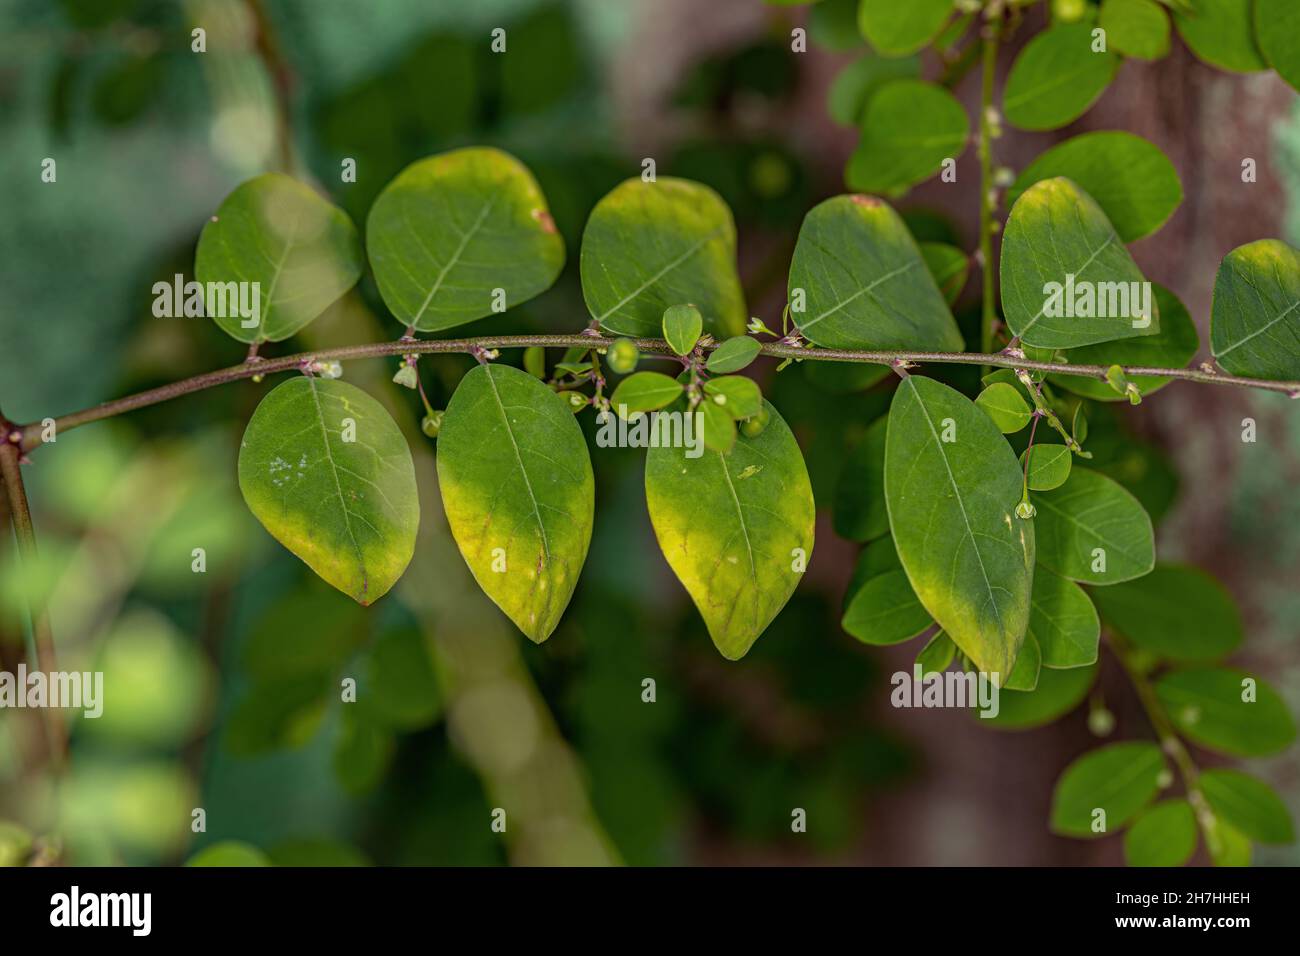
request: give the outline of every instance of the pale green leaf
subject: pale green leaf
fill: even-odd
[[[205,287],[204,310],[228,334],[240,342],[283,341],[308,324],[358,282],[364,265],[357,231],[346,214],[305,185],[280,173],[268,173],[245,182],[228,195],[201,233],[195,255],[195,277]],[[257,283],[258,315],[246,319],[238,312],[239,288],[231,283]],[[250,286],[245,304],[252,305]]]
[[[808,474],[797,442],[778,412],[768,403],[769,423],[757,437],[739,436],[728,456],[706,450],[700,458],[687,458],[680,448],[649,448],[646,463],[646,492],[649,514],[662,552],[699,610],[719,651],[730,660],[741,658],[790,598],[813,551],[814,505]]]
[[[1211,349],[1220,366],[1233,375],[1290,380],[1300,379],[1300,252],[1279,240],[1260,240],[1232,250],[1224,259],[1216,276],[1211,321]]]
[[[1149,516],[1134,496],[1110,478],[1095,471],[1075,466],[1064,485],[1053,491],[1033,494],[1032,499],[1036,508],[1037,558],[1041,565],[1068,579],[1091,585],[1110,585],[1147,575],[1154,566],[1154,532]]]
[[[1206,843],[1214,866],[1250,866],[1253,854],[1253,847],[1249,838],[1234,826],[1220,818],[1213,818],[1213,822],[1205,828]]]
[[[1185,799],[1178,798],[1160,802],[1143,811],[1125,834],[1123,843],[1126,860],[1130,866],[1151,867],[1174,867],[1183,865],[1195,851],[1199,839],[1196,818],[1191,806]]]
[[[1097,611],[1089,597],[1078,585],[1039,566],[1035,571],[1031,601],[1029,632],[1040,647],[1043,667],[1059,669],[1080,668],[1097,662],[1100,633],[1100,624]]]
[[[1108,745],[1088,753],[1073,762],[1062,774],[1055,787],[1051,815],[1051,829],[1061,835],[1090,838],[1117,832],[1155,796],[1159,789],[1158,778],[1166,768],[1164,757],[1156,744],[1144,742],[1123,742]]]
[[[1202,771],[1196,783],[1215,813],[1250,838],[1266,844],[1288,844],[1295,841],[1295,833],[1288,806],[1267,783],[1242,772],[1230,769],[1217,768]]]
[[[675,353],[680,356],[686,355],[692,351],[703,330],[703,320],[699,310],[691,304],[669,306],[663,314],[662,325],[664,338]]]
[[[580,269],[584,298],[589,311],[605,329],[622,335],[650,337],[659,334],[664,311],[673,304],[694,303],[703,316],[705,330],[719,338],[743,333],[747,317],[736,268],[736,231],[730,208],[711,188],[685,180],[661,177],[655,182],[627,179],[596,204],[582,238]]]
[[[239,487],[251,511],[276,539],[301,559],[324,580],[365,606],[383,596],[401,576],[412,557],[419,520],[419,504],[411,454],[399,429],[381,405],[363,391],[345,382],[302,376],[280,384],[264,398],[252,416],[241,443],[238,467]]]
[[[610,398],[610,404],[615,413],[624,418],[639,412],[646,412],[664,408],[683,394],[683,385],[673,378],[658,372],[642,371],[628,376],[621,381]]]
[[[473,147],[439,154],[410,164],[385,187],[370,210],[366,228],[367,251],[383,301],[398,320],[421,331],[436,331],[455,327],[523,303],[549,288],[563,269],[565,244],[556,230],[543,195],[531,173],[519,160],[495,148]]]
[[[993,383],[981,391],[976,400],[976,405],[987,414],[994,424],[1002,433],[1007,434],[1018,432],[1028,425],[1032,416],[1030,408],[1015,387],[1004,383]]]
[[[1172,672],[1158,679],[1155,690],[1175,726],[1192,741],[1210,749],[1238,756],[1262,756],[1282,751],[1295,740],[1295,725],[1284,700],[1268,684],[1233,668],[1206,667]]]
[[[938,84],[908,79],[898,79],[885,84],[875,92],[867,103],[862,118],[860,143],[848,162],[844,179],[849,188],[856,191],[893,195],[938,174],[945,159],[954,160],[964,152],[969,140],[969,120],[965,110],[952,94]]]
[[[900,384],[890,409],[883,480],[892,534],[904,568],[922,604],[978,669],[989,674],[1010,675],[1027,627],[1035,543],[1033,524],[1013,515],[1021,494],[1022,477],[1014,454],[990,419],[962,394],[932,379],[911,375]]]
[[[864,643],[875,645],[890,645],[907,641],[928,629],[933,623],[928,613],[918,600],[903,570],[893,570],[868,579],[857,591],[847,607],[842,622],[845,631]]]
[[[1146,60],[1158,60],[1168,55],[1170,47],[1170,24],[1168,16],[1156,0],[1103,0],[1100,12],[1099,26],[1106,31],[1108,45],[1126,56]]]
[[[1190,566],[1161,565],[1140,580],[1096,590],[1093,597],[1108,626],[1142,649],[1174,661],[1204,662],[1216,660],[1228,654],[1241,643],[1243,636],[1240,614],[1231,596],[1218,581],[1204,571]]]
[[[1113,52],[1094,53],[1091,24],[1080,22],[1054,26],[1036,36],[1020,51],[1013,64],[1005,86],[1003,102],[1004,115],[1011,124],[1027,130],[1048,130],[1064,126],[1081,116],[1100,96],[1111,82],[1121,61]]]
[[[586,443],[570,409],[560,397],[528,373],[503,365],[481,365],[464,376],[446,409],[437,447],[437,469],[443,504],[453,536],[480,587],[533,642],[541,643],[552,633],[567,606],[585,559],[593,527],[594,481]]]
[[[822,347],[847,349],[960,351],[963,347],[962,336],[911,235],[895,211],[884,202],[867,196],[839,196],[822,202],[807,214],[799,233],[789,275],[790,314],[806,338]]]

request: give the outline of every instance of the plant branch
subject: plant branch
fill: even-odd
[[[1000,36],[1000,5],[995,3],[986,10],[987,21],[981,29],[982,57],[982,76],[979,123],[978,155],[980,167],[980,229],[979,246],[982,274],[981,351],[988,353],[992,350],[994,325],[996,321],[995,276],[992,241],[996,198],[994,191],[991,142],[995,133],[992,120],[993,101],[997,59]]]
[[[518,335],[440,340],[401,340],[356,345],[273,358],[264,358],[189,378],[55,418],[55,433],[235,381],[292,370],[310,370],[314,363],[413,354],[474,354],[482,350],[536,347],[589,349],[609,346],[615,339],[585,334],[562,335]],[[1031,360],[1009,352],[985,353],[886,351],[862,351],[801,347],[777,341],[761,345],[760,354],[782,359],[847,362],[888,365],[933,363],[1001,367],[1104,380],[1109,366],[1064,364]],[[1300,381],[1278,381],[1226,375],[1202,368],[1169,368],[1133,366],[1123,368],[1125,375],[1166,377],[1171,379],[1267,390],[1300,399]],[[24,452],[41,446],[41,423],[13,426],[7,444],[18,444]],[[675,357],[670,346],[663,339],[634,339],[641,354]],[[717,347],[716,342],[702,346],[707,352]]]

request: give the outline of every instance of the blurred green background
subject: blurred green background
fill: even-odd
[[[26,469],[43,555],[29,581],[4,564],[0,647],[22,648],[17,596],[26,585],[46,589],[62,667],[104,671],[109,705],[102,720],[75,720],[69,773],[57,780],[39,768],[40,730],[26,715],[0,712],[0,815],[62,863],[172,864],[229,840],[246,843],[257,862],[386,864],[855,862],[968,864],[1118,862],[1118,846],[1063,841],[1046,833],[1051,781],[1089,742],[1082,710],[1043,730],[999,734],[963,713],[891,711],[888,678],[915,653],[863,648],[837,626],[855,548],[834,538],[826,512],[846,450],[887,406],[887,390],[844,392],[832,377],[795,366],[767,389],[803,444],[819,506],[817,553],[803,586],[741,665],[722,660],[658,553],[644,508],[641,452],[606,448],[595,454],[598,512],[590,559],[563,625],[544,646],[530,646],[476,590],[446,530],[416,396],[388,383],[396,363],[370,360],[344,369],[389,404],[416,451],[422,491],[422,540],[402,586],[369,611],[324,586],[264,533],[239,500],[234,466],[242,425],[271,383],[239,383],[64,434]],[[410,161],[457,145],[492,144],[514,153],[536,173],[570,252],[558,286],[535,301],[464,330],[572,332],[587,322],[577,278],[578,238],[593,203],[652,155],[661,174],[699,179],[721,192],[736,213],[749,308],[771,321],[779,317],[790,250],[804,211],[842,188],[839,172],[854,143],[825,113],[833,70],[854,54],[839,0],[826,0],[809,55],[791,54],[788,29],[805,18],[749,0],[659,3],[654,0],[382,0],[3,0],[0,4],[0,243],[0,406],[11,420],[36,420],[243,359],[243,349],[204,319],[155,319],[150,311],[152,283],[191,270],[200,226],[235,184],[278,163],[277,125],[291,127],[295,169],[346,209],[360,228],[378,190]],[[1163,554],[1208,563],[1248,608],[1248,658],[1297,705],[1300,417],[1281,400],[1234,396],[1224,419],[1255,413],[1272,454],[1224,468],[1224,443],[1197,429],[1205,401],[1177,385],[1128,426],[1102,419],[1098,441],[1152,509],[1168,513]],[[400,335],[367,276],[358,290],[272,354]],[[903,202],[915,230],[970,246],[969,209],[939,216],[952,194]],[[1280,177],[1300,181],[1296,125],[1285,109],[1267,118]],[[1103,693],[1128,737],[1149,733],[1121,678],[1103,668]],[[420,363],[434,405],[443,405],[467,364],[450,356]],[[1297,808],[1300,773],[1292,756],[1260,767]],[[357,680],[358,704],[339,704],[339,680]],[[1261,862],[1297,862],[1294,848],[1260,853]],[[490,52],[489,31],[507,29],[507,54]],[[207,29],[207,53],[190,52],[190,29]],[[289,89],[290,116],[276,115],[276,83]],[[39,182],[45,156],[57,158],[57,184]],[[340,182],[342,159],[356,159],[357,183]],[[793,809],[807,810],[807,833],[791,833]],[[192,572],[192,549],[202,547],[207,571]],[[492,831],[493,809],[506,810],[506,832]]]

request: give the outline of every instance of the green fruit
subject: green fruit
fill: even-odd
[[[443,410],[436,410],[422,419],[421,428],[425,435],[431,438],[436,438],[439,434],[444,414]]]
[[[633,340],[626,338],[619,338],[609,346],[606,356],[606,362],[610,370],[618,374],[628,374],[635,369],[639,359],[639,351]]]
[[[741,422],[740,429],[743,435],[750,438],[754,438],[761,434],[769,423],[771,416],[765,405],[758,414]]]
[[[589,404],[589,398],[584,394],[577,391],[567,391],[562,393],[563,396],[568,403],[572,412],[578,413]]]

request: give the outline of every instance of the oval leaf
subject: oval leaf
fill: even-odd
[[[1009,327],[1025,343],[1034,346],[1065,349],[1159,333],[1159,325],[1154,300],[1144,303],[1143,291],[1151,289],[1098,204],[1068,179],[1056,178],[1039,181],[1022,194],[1011,211],[1001,251],[1000,268],[1003,307]],[[1150,317],[1142,317],[1143,305],[1150,305]],[[1091,307],[1082,296],[1091,290]]]
[[[1137,59],[1156,60],[1168,55],[1170,47],[1170,20],[1156,0],[1103,0],[1100,13],[1099,26],[1106,31],[1108,43],[1118,52]]]
[[[892,402],[886,441],[884,483],[891,530],[902,563],[920,601],[979,670],[1009,677],[1027,628],[1034,550],[1034,526],[1012,514],[1021,494],[1022,476],[1014,453],[987,416],[962,394],[932,379],[911,375],[901,383]]]
[[[700,312],[692,304],[670,306],[663,314],[662,325],[664,338],[675,353],[680,356],[686,355],[692,351],[702,332],[703,322]]]
[[[1255,34],[1260,49],[1270,66],[1291,86],[1300,91],[1300,6],[1288,0],[1254,0]]]
[[[1021,464],[1023,469],[1028,456],[1027,480],[1030,490],[1047,491],[1060,487],[1068,478],[1071,471],[1073,458],[1072,453],[1064,445],[1050,444],[1038,444],[1021,455]]]
[[[1170,660],[1196,662],[1212,661],[1225,656],[1241,643],[1243,636],[1241,619],[1235,603],[1220,583],[1207,573],[1194,567],[1165,565],[1158,567],[1140,580],[1097,590],[1093,597],[1108,626],[1142,649]]]
[[[952,94],[939,85],[918,80],[900,79],[885,84],[869,100],[864,111],[860,144],[849,160],[845,175],[847,187],[856,191],[886,194],[896,194],[939,173],[945,159],[955,159],[963,153],[969,138],[969,121],[965,110]]]
[[[919,57],[912,56],[898,59],[886,58],[869,53],[840,70],[827,93],[827,111],[835,122],[844,126],[859,126],[871,97],[885,84],[898,79],[918,79],[921,71]]]
[[[310,188],[283,174],[267,173],[241,184],[223,201],[215,216],[204,226],[196,249],[195,276],[205,288],[205,311],[228,334],[240,342],[283,341],[311,322],[359,281],[364,263],[356,230],[348,216]],[[257,315],[252,312],[252,286],[241,292],[235,283],[257,283]],[[247,315],[241,314],[240,304],[246,306]]]
[[[1071,580],[1093,585],[1114,584],[1147,575],[1155,565],[1154,532],[1149,516],[1142,506],[1127,490],[1104,474],[1074,466],[1066,483],[1054,491],[1035,494],[1038,562],[1055,573]]]
[[[402,575],[412,557],[419,520],[419,503],[411,454],[399,429],[381,405],[362,390],[342,382],[303,376],[280,384],[262,400],[250,420],[241,443],[238,467],[239,486],[249,508],[269,532],[324,580],[365,606],[382,597]]]
[[[438,440],[437,467],[443,503],[453,536],[480,587],[530,639],[539,644],[552,633],[568,603],[586,557],[592,531],[594,508],[594,481],[586,443],[569,407],[557,394],[529,374],[507,366],[483,364],[464,376],[446,410]]]
[[[1063,670],[1044,669],[1040,671],[1037,686],[1032,692],[1022,692],[1003,689],[999,696],[999,712],[988,720],[993,728],[1013,730],[1028,729],[1048,724],[1076,708],[1086,697],[1096,678],[1098,668],[1094,665]]]
[[[817,345],[829,348],[872,350],[918,349],[959,352],[963,347],[962,336],[911,235],[897,213],[886,203],[867,196],[839,196],[822,202],[807,214],[800,230],[789,274],[789,299],[792,304],[791,316],[804,336]]]
[[[930,673],[942,673],[950,667],[955,657],[957,649],[951,640],[941,629],[927,642],[925,646],[915,659],[915,664],[920,666],[922,677]]]
[[[869,579],[859,588],[846,609],[842,622],[845,631],[864,643],[875,645],[890,645],[903,642],[917,636],[929,628],[933,623],[928,613],[918,600],[904,572],[897,569]]]
[[[1268,784],[1247,774],[1232,769],[1211,769],[1201,773],[1198,778],[1198,786],[1217,815],[1254,840],[1268,844],[1289,844],[1295,841],[1294,827],[1287,806]]]
[[[1007,203],[1013,206],[1022,194],[1037,182],[1057,177],[1068,178],[1095,200],[1124,242],[1132,242],[1158,230],[1182,202],[1182,186],[1174,166],[1161,150],[1148,141],[1127,131],[1085,132],[1045,151],[1026,167],[1007,194]]]
[[[1119,66],[1119,58],[1112,52],[1094,53],[1091,24],[1081,22],[1055,26],[1035,36],[1016,57],[1006,83],[1003,102],[1005,116],[1011,124],[1026,130],[1048,130],[1066,125],[1081,116],[1100,96],[1112,80]]]
[[[762,396],[758,385],[751,379],[741,376],[722,376],[708,381],[703,388],[706,396],[705,401],[714,403],[724,410],[730,417],[737,421],[753,417],[760,413],[762,406]]]
[[[949,0],[908,0],[900,3],[896,0],[862,0],[858,13],[859,28],[872,47],[885,56],[904,56],[919,51],[938,35],[953,12],[953,3]]]
[[[708,371],[715,374],[728,374],[740,371],[750,365],[760,352],[762,346],[755,338],[745,335],[730,337],[709,354],[706,364]]]
[[[738,436],[729,456],[706,450],[700,458],[687,457],[681,448],[649,448],[646,463],[646,494],[649,513],[661,551],[699,610],[719,651],[730,660],[742,658],[791,596],[812,553],[814,530],[814,504],[809,479],[800,449],[786,423],[769,403],[765,405],[772,419],[757,437]]]
[[[684,386],[677,380],[661,373],[647,371],[634,373],[621,381],[610,398],[611,407],[619,416],[625,418],[634,413],[651,411],[666,407],[683,394]]]
[[[1056,784],[1051,815],[1051,827],[1054,832],[1069,836],[1091,838],[1117,832],[1147,804],[1159,790],[1158,777],[1166,769],[1164,758],[1157,744],[1142,742],[1124,742],[1105,746],[1082,756],[1067,767]],[[1096,814],[1097,810],[1104,811],[1104,818]]]
[[[1017,388],[1005,383],[995,382],[987,387],[977,396],[976,405],[985,412],[1002,433],[1007,434],[1018,432],[1028,425],[1031,418],[1031,411]]]
[[[1130,866],[1155,867],[1174,867],[1183,865],[1196,849],[1199,835],[1195,815],[1190,804],[1185,800],[1180,798],[1160,802],[1141,813],[1126,833],[1124,839],[1125,858]]]
[[[1097,662],[1100,631],[1098,612],[1089,597],[1077,584],[1040,567],[1035,569],[1031,602],[1029,632],[1040,648],[1044,667],[1059,669],[1078,668]]]
[[[542,192],[528,169],[514,157],[497,149],[476,147],[449,151],[412,163],[386,186],[373,205],[367,220],[367,251],[383,301],[399,321],[422,332],[453,328],[527,301],[549,288],[562,271],[566,248],[555,227]]]
[[[605,329],[622,335],[651,337],[659,333],[664,312],[670,306],[693,301],[703,316],[705,329],[718,337],[741,334],[748,319],[736,269],[736,233],[731,211],[717,193],[702,184],[662,176],[651,184],[638,179],[626,180],[598,202],[589,219],[582,240],[580,271],[584,298],[589,311]]]
[[[1197,0],[1187,13],[1175,9],[1174,18],[1179,33],[1196,56],[1210,64],[1233,72],[1251,72],[1266,69],[1268,65],[1256,44],[1252,6],[1257,0]],[[1282,24],[1269,24],[1268,30],[1280,29]]]
[[[1211,347],[1216,360],[1229,374],[1289,380],[1300,379],[1300,252],[1279,240],[1261,240],[1232,250],[1223,261],[1216,277],[1211,317]]]
[[[1191,740],[1207,748],[1238,756],[1259,756],[1280,752],[1295,740],[1295,726],[1284,701],[1269,685],[1242,672],[1226,668],[1198,668],[1169,673],[1160,678],[1155,689],[1176,727]]]

